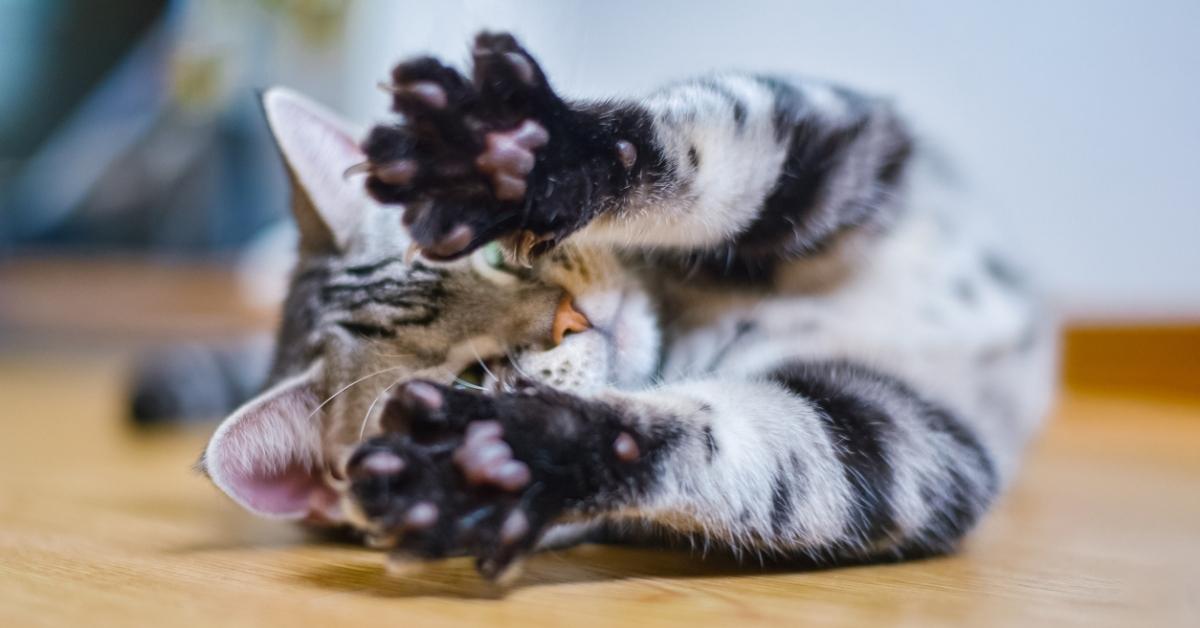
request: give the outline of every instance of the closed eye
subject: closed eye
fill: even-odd
[[[386,339],[395,337],[395,332],[391,329],[380,326],[367,323],[354,322],[344,321],[336,324],[346,331],[357,337],[372,339]]]

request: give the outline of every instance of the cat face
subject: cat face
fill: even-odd
[[[293,181],[295,218],[300,229],[300,254],[285,303],[274,368],[268,389],[226,419],[214,435],[201,462],[210,479],[241,505],[261,515],[334,523],[344,521],[338,506],[343,464],[352,446],[378,432],[378,417],[394,384],[416,377],[498,391],[523,377],[584,394],[606,386],[635,386],[649,378],[657,362],[659,331],[648,300],[636,283],[607,252],[562,246],[527,267],[514,264],[511,255],[497,244],[484,247],[468,258],[444,265],[409,258],[410,241],[400,224],[400,210],[379,205],[367,197],[360,181],[342,175],[350,167],[365,160],[354,141],[356,133],[324,108],[286,90],[274,89],[264,94],[264,109]]]

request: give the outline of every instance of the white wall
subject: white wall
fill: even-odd
[[[975,196],[1014,235],[1068,314],[1087,318],[1200,316],[1200,2],[1195,0],[1115,1],[1025,0],[986,4],[926,0],[898,2],[729,2],[621,0],[539,2],[449,1],[424,3],[363,0],[352,13],[342,107],[363,120],[382,116],[387,100],[371,88],[400,56],[426,51],[460,62],[466,59],[470,34],[482,27],[512,30],[541,58],[557,88],[572,95],[596,95],[642,91],[662,81],[716,68],[782,71],[824,77],[893,95],[923,130],[953,156]]]

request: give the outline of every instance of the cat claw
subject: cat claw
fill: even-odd
[[[503,238],[505,249],[513,265],[525,268],[531,268],[535,249],[540,245],[554,239],[553,234],[545,234],[539,235],[527,230],[524,230]]]
[[[411,265],[414,260],[421,252],[420,244],[416,242],[412,242],[408,247],[404,255],[404,263],[407,265]]]
[[[409,184],[417,174],[418,166],[414,160],[406,159],[381,164],[377,164],[367,161],[354,164],[345,169],[342,174],[343,180],[361,174],[370,174],[376,177],[385,184],[397,186],[404,186]]]
[[[373,164],[369,161],[363,161],[350,166],[343,171],[342,175],[343,179],[348,179],[353,176],[361,174],[366,174],[372,172]]]

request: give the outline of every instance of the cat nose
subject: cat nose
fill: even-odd
[[[584,332],[592,327],[588,318],[574,307],[573,298],[570,293],[565,293],[558,303],[555,313],[552,326],[552,337],[554,346],[561,344],[568,333]]]

